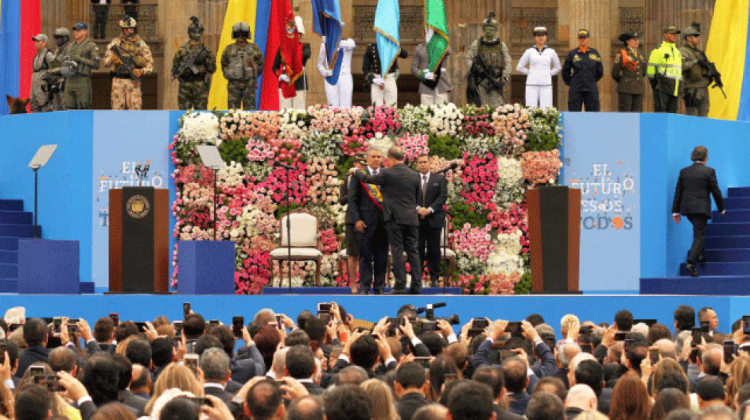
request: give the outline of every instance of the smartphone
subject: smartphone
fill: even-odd
[[[709,331],[709,322],[707,321],[704,321],[700,322],[700,328],[703,333],[708,333]]]
[[[180,336],[176,336],[176,334],[173,338],[173,347],[178,348],[180,343],[181,343],[182,339],[182,337]]]
[[[53,320],[53,331],[56,335],[57,334],[61,333],[62,319],[62,317],[54,317]]]
[[[47,388],[48,391],[53,392],[61,391],[64,389],[60,386],[58,377],[55,375],[49,375],[43,374],[39,375],[33,375],[33,382]]]
[[[691,347],[695,347],[699,344],[701,343],[702,331],[700,327],[695,327],[691,329],[692,339]]]
[[[235,338],[242,338],[243,334],[244,321],[244,317],[242,316],[233,316],[232,321],[232,328],[233,334]]]
[[[482,331],[489,326],[489,321],[485,318],[472,318],[471,325],[470,329],[474,330],[478,330]]]
[[[183,305],[183,313],[185,319],[188,315],[189,315],[191,310],[191,306],[190,302],[184,302]]]
[[[624,341],[623,348],[623,352],[627,353],[630,347],[634,341],[634,339],[625,339]]]
[[[80,322],[80,318],[69,318],[68,323],[69,324],[76,324]]]
[[[430,357],[415,357],[414,360],[414,362],[420,365],[425,368],[429,368],[430,361]]]
[[[187,399],[195,404],[195,405],[200,406],[206,406],[213,407],[213,403],[208,398],[204,397],[188,397]]]
[[[594,329],[594,326],[590,325],[580,326],[579,333],[582,335],[587,335],[593,333]]]
[[[744,315],[742,316],[743,326],[743,333],[746,334],[750,335],[750,315]]]
[[[506,328],[506,332],[512,333],[511,334],[511,336],[516,337],[523,337],[523,331],[521,326],[521,322],[509,322]]]
[[[183,328],[183,322],[181,321],[174,321],[173,324],[173,328],[175,333],[175,337],[181,337]]]
[[[69,324],[71,323],[67,324],[67,330],[69,334],[71,334],[79,332],[78,326],[75,324]]]
[[[626,339],[627,333],[625,332],[616,332],[614,337],[615,341],[622,341]]]
[[[649,348],[649,355],[652,367],[653,366],[655,366],[659,361],[659,350],[658,346],[652,346],[650,347]]]
[[[279,314],[275,315],[278,329],[280,330],[283,329],[283,320],[282,315],[277,315]]]
[[[723,348],[724,360],[726,364],[729,364],[733,362],[735,351],[735,342],[732,340],[727,340],[723,341]]]
[[[186,354],[184,357],[184,362],[185,366],[189,368],[191,371],[197,375],[197,371],[199,360],[199,356],[196,354]]]
[[[329,303],[319,303],[318,306],[318,317],[323,320],[325,324],[329,323],[331,319],[331,304]]]
[[[116,328],[119,324],[119,317],[118,313],[110,313],[109,316],[113,321]]]
[[[220,324],[219,320],[214,319],[209,321],[209,329],[206,331],[208,331],[212,328],[216,326],[219,326]]]
[[[133,322],[135,323],[137,327],[139,332],[145,332],[147,329],[146,323],[144,322]]]
[[[33,366],[29,367],[30,376],[44,375],[44,367],[38,366]]]

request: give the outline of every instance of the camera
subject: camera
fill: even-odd
[[[33,379],[34,383],[43,386],[41,387],[46,387],[48,391],[52,392],[56,392],[64,390],[60,385],[57,375],[51,375],[43,374],[41,375],[34,375]]]
[[[594,327],[595,326],[591,325],[580,326],[579,332],[581,335],[585,335],[593,333],[594,329]]]
[[[323,320],[325,324],[329,323],[331,319],[331,311],[332,305],[329,303],[319,303],[317,313],[319,318]]]

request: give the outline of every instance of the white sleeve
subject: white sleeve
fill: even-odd
[[[558,56],[554,50],[550,49],[552,56],[552,62],[553,66],[551,72],[551,76],[555,76],[556,74],[560,73],[562,67]]]
[[[353,39],[349,38],[350,39],[344,39],[340,41],[339,46],[339,47],[344,49],[347,50],[352,50],[356,47],[356,43]]]
[[[529,50],[527,50],[522,56],[517,66],[516,70],[525,75],[529,75],[529,70],[528,65],[530,60],[529,55]]]
[[[327,70],[326,61],[326,52],[325,45],[321,44],[319,57],[318,58],[317,64],[317,68],[320,74],[325,77],[325,71]]]

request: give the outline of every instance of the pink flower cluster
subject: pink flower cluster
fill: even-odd
[[[243,260],[241,269],[235,272],[235,288],[237,294],[260,294],[263,288],[268,282],[270,274],[270,256],[269,252],[251,251],[247,253],[247,258]]]
[[[338,173],[336,170],[336,164],[330,157],[325,159],[313,158],[307,165],[306,172],[306,176],[310,186],[308,190],[308,196],[311,203],[315,205],[331,205],[338,201],[339,195],[339,186]]]
[[[269,142],[274,160],[280,162],[291,164],[294,162],[299,160],[302,155],[301,152],[301,143],[299,140],[291,139],[271,139]]]
[[[461,129],[464,135],[475,137],[482,136],[486,137],[495,135],[495,130],[492,123],[492,114],[487,112],[479,112],[475,114],[464,115]]]
[[[456,253],[460,253],[480,258],[482,261],[486,261],[490,253],[496,248],[492,243],[492,238],[490,234],[492,228],[489,224],[481,228],[473,228],[467,222],[461,229],[453,232],[453,246]]]
[[[248,150],[247,159],[253,162],[263,162],[271,160],[274,158],[274,153],[272,149],[272,146],[261,137],[257,136],[249,139],[246,145],[246,149]]]
[[[352,134],[354,135],[345,136],[342,143],[340,143],[340,147],[344,155],[352,157],[359,152],[365,152],[369,146],[366,136],[361,134]],[[354,132],[359,132],[359,129],[355,129]]]
[[[224,140],[246,138],[250,138],[257,135],[267,139],[276,137],[280,128],[279,114],[274,112],[228,112],[222,116],[220,121],[221,137]]]
[[[367,110],[367,121],[364,125],[364,132],[367,138],[372,138],[376,132],[385,134],[389,132],[398,132],[401,127],[401,124],[398,120],[398,116],[396,108],[392,106],[380,105],[376,107],[369,107]],[[363,114],[363,118],[365,118],[365,114]]]
[[[492,154],[488,154],[484,157],[476,156],[469,157],[468,153],[464,153],[464,165],[462,173],[462,181],[465,187],[460,194],[465,200],[467,204],[477,203],[485,205],[493,200],[495,188],[499,177],[497,171],[497,160]]]
[[[471,275],[461,274],[458,279],[458,286],[461,287],[463,294],[487,294],[488,292],[487,288],[489,284],[485,280],[484,276]]]
[[[526,180],[533,185],[538,185],[555,183],[562,166],[558,148],[550,151],[541,151],[527,152],[522,155],[521,165],[523,170],[523,175]]]
[[[524,144],[527,138],[526,131],[531,128],[528,112],[522,109],[518,106],[506,105],[497,109],[493,116],[492,125],[496,133],[505,147],[505,154],[509,156],[516,156],[523,151]]]
[[[211,169],[202,165],[189,164],[185,166],[178,166],[173,177],[176,183],[184,184],[191,183],[196,183],[202,186],[213,186],[214,179],[214,171]]]
[[[496,203],[491,203],[485,208],[491,211],[488,213],[488,219],[493,229],[497,230],[498,233],[512,233],[519,229],[526,233],[528,229],[527,213],[527,209],[523,206],[515,203],[510,205],[507,211],[504,211],[497,207]]]
[[[322,230],[319,232],[320,236],[321,248],[320,250],[325,254],[332,254],[337,252],[339,243],[338,242],[338,237],[333,227],[328,229]]]
[[[291,202],[295,204],[301,205],[307,202],[309,183],[305,176],[306,166],[304,163],[296,162],[291,164],[296,168],[291,171],[281,167],[276,167],[264,182],[258,184],[258,188],[264,188],[274,203],[281,205],[286,206],[287,184],[287,178],[291,194],[290,197]]]
[[[402,137],[397,140],[397,143],[403,150],[407,161],[415,161],[417,157],[423,154],[429,154],[429,149],[428,145],[429,135],[425,134],[411,136],[407,135]]]
[[[489,274],[485,276],[485,280],[489,283],[489,293],[493,295],[510,295],[514,294],[515,284],[519,282],[522,276],[516,272],[507,275],[503,274]]]

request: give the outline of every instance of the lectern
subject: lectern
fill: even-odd
[[[109,199],[110,218],[109,239],[109,291],[128,293],[167,293],[169,273],[169,203],[168,190],[149,187],[125,187],[110,190]]]
[[[581,200],[581,191],[563,186],[546,186],[527,190],[529,234],[531,257],[532,293],[579,293],[580,222]]]

